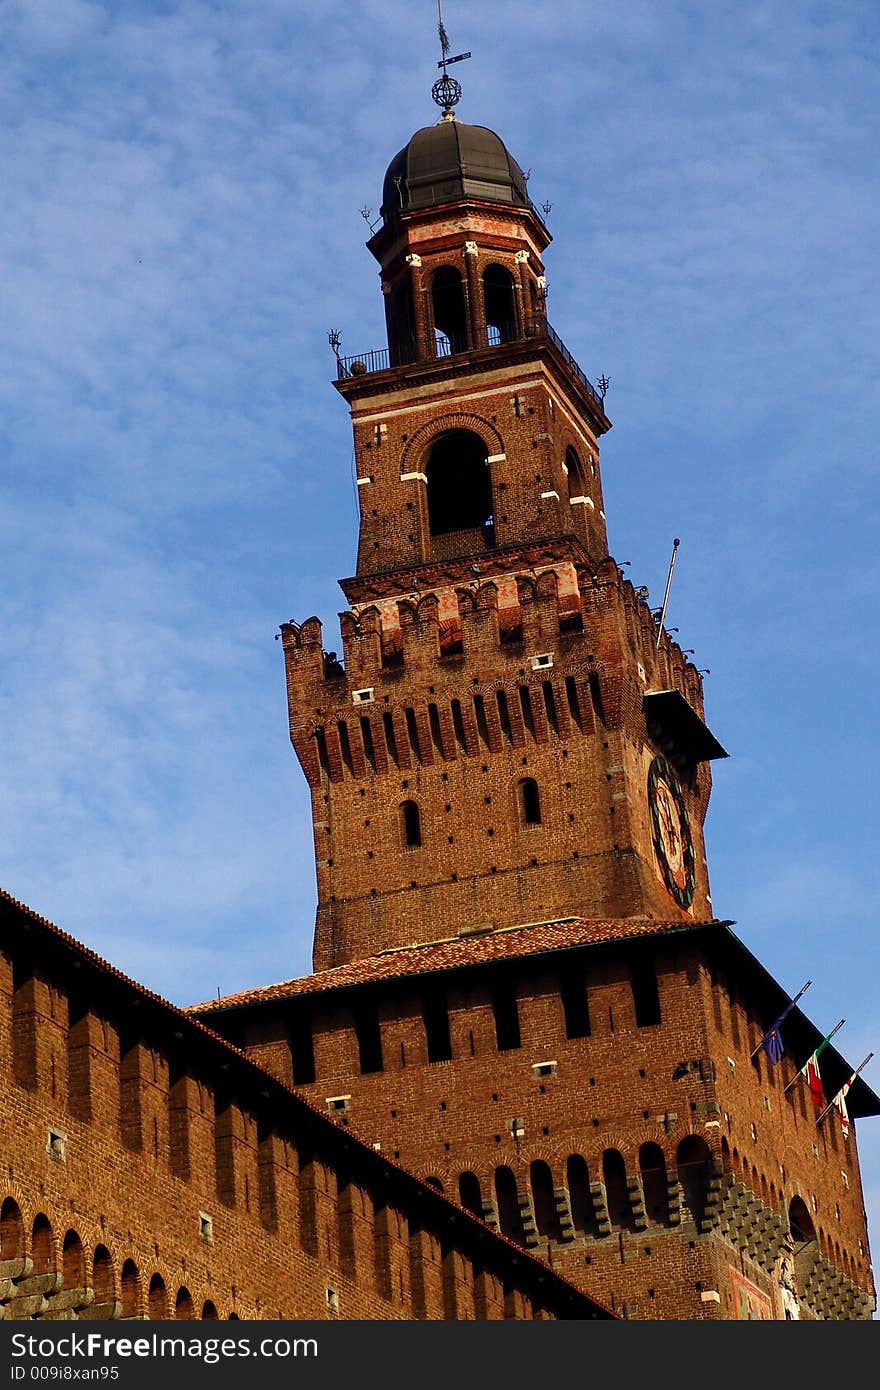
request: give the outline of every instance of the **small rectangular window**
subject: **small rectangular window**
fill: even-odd
[[[532,1065],[532,1072],[534,1077],[539,1080],[556,1075],[557,1067],[557,1062],[555,1060],[536,1063]]]
[[[67,1135],[58,1129],[51,1126],[47,1130],[47,1139],[46,1152],[55,1160],[62,1163],[66,1161],[66,1155]]]

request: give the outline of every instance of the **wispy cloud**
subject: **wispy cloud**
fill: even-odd
[[[383,168],[416,127],[434,120],[435,15],[404,0],[164,4],[161,0],[6,0],[0,9],[3,48],[0,339],[0,882],[148,983],[182,1001],[307,969],[315,905],[307,795],[288,744],[277,622],[318,610],[331,631],[342,600],[334,580],[354,567],[356,510],[346,409],[331,388],[330,327],[351,351],[383,341],[381,298],[360,207],[377,217]],[[655,592],[662,588],[672,536],[683,537],[669,618],[707,676],[707,717],[735,758],[718,768],[708,836],[716,905],[784,981],[812,974],[833,954],[823,1011],[874,1019],[875,791],[879,767],[870,709],[877,676],[878,221],[875,116],[880,95],[880,23],[863,4],[577,4],[450,3],[445,19],[454,44],[474,54],[462,68],[462,118],[497,128],[525,168],[557,238],[547,254],[551,318],[589,373],[612,377],[603,466],[612,547]]]

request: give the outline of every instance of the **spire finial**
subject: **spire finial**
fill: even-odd
[[[441,58],[436,65],[442,69],[443,75],[432,86],[432,97],[436,104],[443,108],[443,120],[454,120],[453,107],[461,100],[462,90],[460,84],[453,78],[448,75],[448,65],[471,57],[470,51],[449,58],[450,42],[443,21],[441,0],[438,0],[438,31],[441,49]]]

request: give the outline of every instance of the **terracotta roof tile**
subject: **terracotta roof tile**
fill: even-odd
[[[405,947],[361,959],[321,972],[249,990],[190,1006],[188,1012],[207,1015],[248,1005],[419,974],[436,972],[519,956],[537,955],[577,946],[601,944],[618,940],[678,932],[687,932],[711,925],[730,926],[727,922],[662,922],[650,919],[599,919],[568,918]]]

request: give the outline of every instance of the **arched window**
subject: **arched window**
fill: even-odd
[[[789,1228],[794,1249],[793,1258],[796,1286],[802,1290],[809,1276],[817,1251],[815,1228],[807,1206],[799,1196],[795,1196],[790,1203],[788,1212]]]
[[[70,1229],[66,1234],[63,1241],[62,1252],[63,1286],[64,1290],[80,1289],[85,1287],[85,1256],[81,1240],[76,1231]]]
[[[459,1202],[466,1209],[482,1219],[483,1215],[482,1194],[479,1179],[473,1172],[468,1171],[461,1174],[459,1178]]]
[[[535,1160],[530,1165],[530,1182],[533,1200],[536,1225],[539,1233],[550,1239],[558,1239],[560,1233],[551,1170],[545,1161]]]
[[[519,809],[522,822],[526,825],[538,825],[542,823],[540,800],[538,785],[534,778],[525,778],[520,780],[518,787],[519,795]]]
[[[215,1304],[210,1300],[206,1300],[203,1306],[201,1317],[202,1320],[218,1320],[218,1313]]]
[[[590,1186],[590,1178],[587,1164],[581,1155],[574,1154],[568,1158],[566,1172],[571,1208],[572,1218],[575,1230],[586,1236],[596,1236],[599,1231]]]
[[[194,1317],[192,1298],[187,1287],[182,1287],[177,1294],[175,1304],[175,1319],[182,1320],[192,1320]]]
[[[678,1176],[686,1202],[698,1230],[704,1217],[711,1164],[711,1158],[708,1146],[702,1137],[691,1135],[681,1141],[677,1149],[676,1160]]]
[[[401,826],[404,845],[408,848],[414,848],[422,845],[422,839],[420,813],[418,805],[413,799],[402,802],[400,808]]]
[[[122,1318],[129,1318],[139,1317],[141,1310],[141,1294],[140,1277],[137,1265],[129,1258],[123,1265],[121,1273],[121,1288]]]
[[[649,1224],[666,1224],[668,1220],[668,1186],[665,1162],[662,1151],[656,1143],[647,1142],[639,1149],[639,1165],[643,1188],[645,1211]]]
[[[806,1204],[799,1196],[795,1196],[789,1206],[789,1228],[796,1247],[814,1241],[816,1236],[815,1227]]]
[[[17,1203],[11,1198],[6,1198],[0,1208],[0,1260],[6,1261],[21,1258],[24,1254],[24,1231],[22,1215]]]
[[[167,1318],[168,1312],[168,1303],[166,1287],[160,1274],[155,1273],[150,1280],[148,1298],[149,1320],[162,1320]]]
[[[494,263],[485,270],[483,277],[484,306],[488,335],[488,343],[492,345],[515,340],[517,336],[516,309],[513,278],[507,268]]]
[[[513,1239],[522,1242],[522,1228],[518,1194],[514,1174],[508,1166],[502,1166],[496,1169],[495,1178],[495,1189],[499,1223],[502,1233]]]
[[[605,1187],[608,1213],[611,1225],[616,1229],[633,1229],[633,1217],[624,1159],[620,1152],[614,1148],[603,1152],[602,1168]]]
[[[99,1305],[108,1303],[115,1299],[114,1279],[112,1261],[109,1251],[105,1246],[99,1245],[94,1249],[92,1283],[94,1290],[94,1302]]]
[[[387,302],[387,322],[391,365],[395,366],[412,362],[415,357],[415,337],[411,290],[408,282],[402,282],[389,294]]]
[[[567,447],[565,457],[565,461],[567,472],[567,488],[569,501],[588,495],[585,475],[578,455],[573,447]]]
[[[444,1191],[443,1185],[439,1178],[435,1176],[430,1176],[425,1179],[426,1184],[441,1193]]]
[[[431,289],[437,356],[445,356],[461,352],[467,348],[467,319],[463,284],[461,274],[453,266],[443,266],[434,274]]]
[[[33,1261],[33,1275],[39,1275],[55,1272],[55,1253],[52,1229],[47,1217],[41,1213],[35,1217],[32,1229],[31,1248],[31,1257]]]
[[[439,436],[432,445],[426,466],[429,524],[431,536],[492,526],[492,499],[487,448],[480,437],[468,430],[451,430]]]

